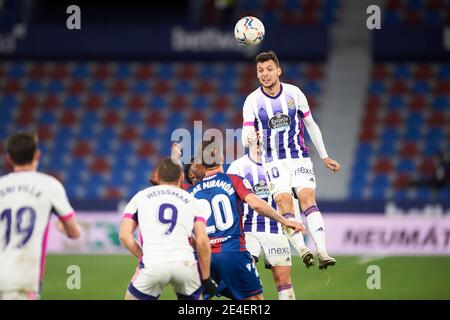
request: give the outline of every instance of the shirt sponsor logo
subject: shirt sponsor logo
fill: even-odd
[[[269,188],[265,181],[260,181],[260,182],[254,185],[253,187],[253,191],[258,197],[262,198],[266,198],[270,196],[270,193]]]
[[[285,248],[272,248],[268,249],[268,254],[273,255],[281,255],[290,254],[290,249],[287,247],[283,247]]]
[[[302,174],[314,175],[313,171],[314,170],[303,167],[301,167],[296,169],[294,174],[297,175],[304,175]]]
[[[283,131],[289,128],[291,121],[290,115],[286,115],[280,112],[279,112],[269,120],[268,125],[270,129],[277,131]]]

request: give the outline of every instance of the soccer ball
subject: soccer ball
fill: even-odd
[[[265,33],[265,29],[263,24],[257,17],[247,16],[242,18],[236,23],[234,32],[236,40],[241,44],[245,46],[254,46],[259,44],[263,40]]]

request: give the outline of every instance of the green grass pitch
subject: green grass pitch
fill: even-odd
[[[301,300],[308,299],[450,299],[450,256],[443,257],[388,257],[370,260],[366,262],[357,257],[337,257],[337,264],[325,271],[321,271],[316,267],[308,269],[295,257],[292,273],[293,283],[297,299]],[[71,255],[49,255],[47,259],[47,265],[45,277],[42,289],[42,300],[61,299],[122,299],[127,286],[134,272],[136,265],[136,260],[130,256],[114,255],[79,256]],[[265,269],[260,261],[257,265],[263,285],[265,299],[277,299],[278,295],[270,271]],[[67,290],[66,282],[70,275],[66,271],[69,265],[76,265],[80,267],[81,273],[81,289]],[[369,265],[379,265],[381,276],[381,289],[367,289],[367,280],[371,275],[366,272]],[[170,287],[163,292],[160,299],[176,299]]]

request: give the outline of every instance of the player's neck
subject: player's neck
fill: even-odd
[[[13,168],[14,172],[29,171],[36,171],[37,168],[35,164],[29,164],[25,165],[14,165]]]
[[[224,167],[220,166],[219,167],[211,169],[207,169],[205,172],[205,177],[215,175],[213,174],[221,173],[223,172],[223,168]]]
[[[180,183],[178,182],[166,182],[160,181],[159,185],[163,185],[176,187],[180,187]]]
[[[274,97],[278,95],[280,93],[281,87],[280,81],[276,81],[272,86],[268,87],[262,87],[262,90],[268,95]]]

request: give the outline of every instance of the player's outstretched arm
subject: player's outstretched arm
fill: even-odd
[[[265,216],[278,222],[287,227],[292,228],[296,232],[306,232],[306,227],[300,222],[285,218],[281,215],[275,210],[265,201],[261,199],[253,193],[249,193],[244,200],[251,208],[260,214]]]
[[[137,222],[132,219],[127,218],[122,220],[119,233],[119,238],[123,246],[131,253],[135,256],[140,259],[143,254],[141,248],[135,240],[134,233],[137,227]]]
[[[194,224],[195,243],[198,255],[200,268],[201,270],[202,278],[205,279],[210,278],[211,247],[210,246],[209,239],[206,232],[205,221],[196,221]]]
[[[198,255],[198,259],[200,267],[201,273],[201,278],[202,285],[205,291],[208,295],[213,296],[217,288],[217,286],[214,281],[212,281],[210,274],[211,250],[209,238],[206,232],[206,226],[204,220],[197,220],[194,224],[195,243]]]
[[[311,114],[310,114],[304,118],[303,117],[303,121],[310,137],[319,154],[319,155],[323,162],[326,167],[334,172],[340,171],[340,164],[336,160],[329,158],[325,148],[323,139],[322,134],[319,127],[313,118]]]

